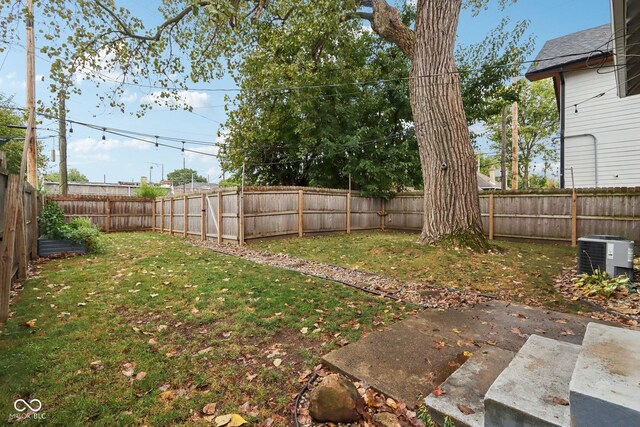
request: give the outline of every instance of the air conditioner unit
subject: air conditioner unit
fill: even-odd
[[[607,272],[609,276],[614,277],[625,274],[633,281],[633,272],[634,242],[620,237],[605,235],[592,235],[583,237],[578,239],[578,274],[585,273],[592,274],[595,269]]]

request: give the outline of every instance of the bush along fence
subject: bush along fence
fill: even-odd
[[[0,153],[0,237],[1,241],[0,248],[0,322],[4,322],[8,318],[11,287],[14,282],[26,279],[29,259],[37,259],[37,246],[38,230],[37,217],[39,200],[37,190],[24,181],[21,192],[21,181],[19,175],[9,175],[4,168],[4,153]]]
[[[241,243],[254,239],[322,233],[368,230],[394,230],[421,231],[424,199],[421,193],[402,193],[389,200],[367,197],[341,190],[289,187],[247,187],[243,190],[239,188],[232,188],[216,193],[185,196],[172,196],[156,199],[152,207],[152,230],[183,236],[198,236],[202,239]],[[636,241],[640,240],[640,187],[603,189],[561,190],[481,193],[480,200],[484,230],[490,239],[505,238],[575,243],[578,237],[591,234],[607,234],[618,235]]]

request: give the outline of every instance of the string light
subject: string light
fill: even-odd
[[[71,134],[73,134],[73,125],[74,124],[70,123],[70,127],[69,132]]]
[[[159,146],[158,139],[160,138],[157,136],[155,136],[155,147],[158,148]]]
[[[102,139],[104,142],[106,139],[106,134],[105,136],[106,128],[103,128],[103,132]]]

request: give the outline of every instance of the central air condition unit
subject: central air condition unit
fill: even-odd
[[[592,275],[595,268],[601,271],[606,271],[609,276],[614,277],[621,275],[625,275],[633,281],[633,274],[634,242],[620,237],[604,235],[593,235],[584,237],[578,239],[578,274],[587,273]]]

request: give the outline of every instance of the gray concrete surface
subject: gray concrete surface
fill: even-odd
[[[325,355],[322,361],[331,368],[353,378],[365,381],[376,389],[415,408],[418,394],[427,395],[445,380],[465,360],[464,351],[477,352],[480,346],[489,344],[514,352],[518,351],[532,333],[580,345],[589,318],[496,301],[491,301],[466,310],[425,310],[382,331],[372,333],[359,341]]]
[[[580,349],[579,345],[562,342],[538,336],[532,335],[507,367],[490,387],[485,397],[485,427],[554,426],[569,426],[570,420],[569,399],[569,383]]]
[[[570,385],[571,419],[575,427],[600,425],[623,426],[640,426],[640,332],[592,323],[587,328],[581,352],[577,360]]]
[[[495,380],[509,364],[516,353],[493,346],[483,346],[445,381],[439,388],[446,393],[439,396],[431,394],[425,398],[425,402],[434,421],[442,425],[446,416],[450,417],[456,427],[484,427],[484,397],[488,390]]]

